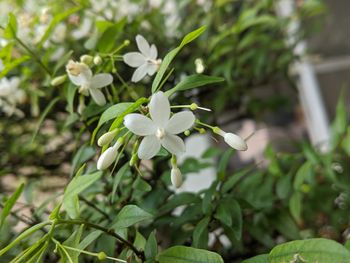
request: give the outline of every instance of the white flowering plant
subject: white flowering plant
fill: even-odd
[[[215,124],[219,111],[232,102],[243,114],[254,112],[255,107],[242,108],[241,101],[250,105],[241,95],[243,87],[264,83],[267,76],[281,76],[295,59],[285,45],[283,37],[275,41],[291,18],[281,21],[271,14],[272,1],[232,1],[189,1],[177,7],[180,1],[104,1],[62,1],[54,1],[43,8],[41,1],[10,1],[5,21],[1,21],[0,106],[4,119],[0,120],[2,155],[0,162],[1,167],[0,262],[94,262],[98,260],[110,262],[158,262],[162,263],[195,262],[277,262],[281,256],[287,262],[320,261],[319,251],[340,262],[347,262],[349,252],[340,244],[325,239],[283,244],[269,253],[251,259],[247,258],[268,251],[281,242],[308,237],[319,237],[316,233],[326,229],[317,222],[319,211],[313,211],[314,206],[321,207],[330,228],[336,229],[320,236],[325,237],[346,231],[345,223],[338,220],[347,216],[344,209],[331,214],[329,207],[322,207],[329,200],[336,199],[339,207],[346,207],[348,190],[337,176],[346,165],[345,151],[350,137],[345,122],[343,105],[336,121],[334,150],[326,155],[317,154],[307,143],[297,154],[280,154],[269,148],[265,152],[271,164],[265,169],[252,166],[231,170],[230,159],[238,151],[249,151],[249,140]],[[190,150],[186,139],[196,134],[206,134],[214,145],[196,157],[183,157]],[[215,168],[214,179],[198,192],[188,192],[183,184],[206,168]],[[223,27],[216,27],[215,22],[230,15],[232,10],[239,13]],[[193,25],[208,24],[193,31]],[[16,3],[24,9],[16,13]],[[188,10],[196,10],[191,17],[187,15]],[[222,59],[232,55],[236,60]],[[258,42],[263,47],[253,49]],[[274,56],[275,60],[261,59]],[[218,147],[218,142],[223,142],[223,147]],[[242,95],[250,100],[247,92]]]

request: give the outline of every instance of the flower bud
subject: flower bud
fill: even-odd
[[[88,55],[84,54],[86,55],[82,55],[80,58],[80,61],[86,64],[87,65],[91,65],[93,61],[94,58],[92,56]]]
[[[79,104],[77,110],[78,114],[82,115],[82,114],[86,107],[85,103],[84,98],[82,95],[79,100]]]
[[[248,148],[246,143],[242,138],[235,134],[231,133],[226,133],[225,132],[224,137],[225,142],[233,148],[240,151],[244,151]]]
[[[190,109],[193,111],[197,109],[198,109],[198,105],[196,103],[192,103],[190,106]]]
[[[181,187],[182,183],[183,183],[182,174],[178,167],[173,167],[171,170],[171,181],[173,186],[177,188]]]
[[[50,84],[53,86],[58,86],[65,82],[67,78],[67,75],[62,75],[57,77],[56,77],[52,80]]]
[[[184,135],[187,136],[191,135],[190,134],[190,132],[191,131],[188,130],[184,131]]]
[[[197,58],[196,60],[195,58],[196,73],[201,74],[204,72],[205,68],[203,61],[201,58]]]
[[[97,255],[97,256],[99,260],[103,260],[107,259],[107,255],[102,251],[103,252],[99,252]]]
[[[98,140],[97,144],[101,147],[110,143],[114,138],[118,130],[119,129],[114,129],[116,130],[113,130],[109,132],[103,134]]]
[[[97,162],[97,169],[100,170],[104,170],[108,168],[115,160],[117,156],[118,152],[118,148],[114,147],[110,147],[105,151],[102,154],[99,158]]]
[[[130,43],[130,41],[128,40],[124,40],[123,44],[124,46],[128,46]]]
[[[139,160],[137,154],[133,154],[132,157],[129,162],[129,166],[133,166],[136,165],[137,161]]]
[[[101,57],[98,55],[97,55],[93,58],[93,62],[95,65],[99,65],[103,62]]]

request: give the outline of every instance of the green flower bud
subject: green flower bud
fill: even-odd
[[[187,129],[184,133],[185,136],[189,136],[190,135],[190,131],[188,130]]]
[[[137,154],[133,154],[135,155],[132,155],[132,157],[129,162],[129,165],[132,166],[136,165],[137,161],[138,161],[138,157]]]
[[[124,40],[123,44],[125,45],[123,46],[127,46],[131,43],[130,42],[129,40]]]
[[[190,109],[193,111],[197,109],[198,109],[198,105],[196,103],[192,103],[190,106]]]
[[[107,259],[107,255],[102,251],[103,252],[99,252],[97,255],[98,259],[102,261],[103,260]]]
[[[56,77],[52,80],[50,84],[53,86],[58,86],[65,82],[67,78],[67,75],[62,75],[57,77]]]

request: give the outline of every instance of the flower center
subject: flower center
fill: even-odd
[[[158,139],[163,139],[165,136],[165,130],[162,128],[158,128],[156,132],[156,134],[155,134]]]

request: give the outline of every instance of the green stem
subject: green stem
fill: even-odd
[[[133,244],[116,233],[113,229],[109,229],[96,224],[92,223],[82,220],[68,220],[58,219],[56,224],[68,224],[85,225],[88,227],[103,231],[106,234],[115,238],[120,242],[122,243],[134,252],[136,256],[140,258],[143,261],[145,261],[145,256],[144,252],[137,249]]]

